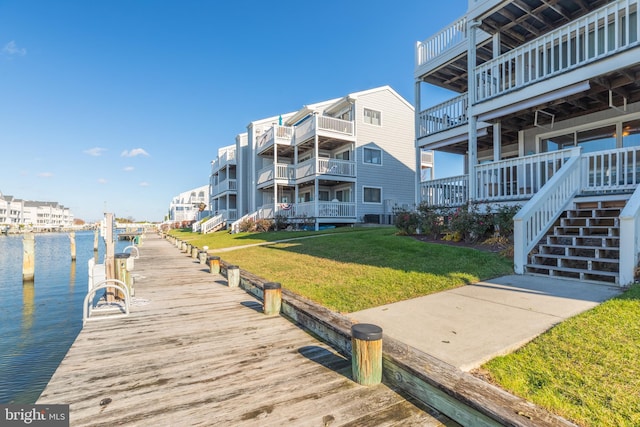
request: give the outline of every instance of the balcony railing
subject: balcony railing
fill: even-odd
[[[420,112],[418,116],[418,139],[439,132],[468,123],[467,109],[468,105],[468,94],[466,93],[445,102]]]
[[[213,161],[212,166],[212,171],[214,172],[219,170],[225,166],[229,164],[230,165],[236,165],[236,149],[229,149],[231,150],[226,150],[223,154],[219,156]]]
[[[219,184],[213,186],[213,189],[212,193],[214,196],[221,193],[228,191],[236,191],[237,189],[237,180],[235,179],[225,179],[227,180],[220,181]]]
[[[317,202],[318,212],[317,216],[324,218],[355,218],[356,204],[349,202],[324,202],[321,201]],[[305,217],[312,218],[316,217],[316,202],[304,202],[295,204],[295,213],[296,217]]]
[[[275,179],[282,180],[287,180],[292,184],[295,179],[295,175],[296,167],[292,165],[288,164],[279,163],[274,165],[270,165],[262,169],[258,173],[258,177],[257,184],[259,185],[271,181]]]
[[[353,121],[344,120],[327,116],[314,116],[295,127],[295,139],[297,144],[305,141],[314,136],[316,132],[328,132],[350,137],[354,136],[354,126]],[[316,118],[317,120],[317,130],[316,127]]]
[[[633,190],[640,184],[640,147],[630,147],[626,148],[589,153],[585,153],[582,157],[582,174],[583,180],[582,191],[595,192],[603,192]]]
[[[553,152],[543,153],[512,159],[477,165],[475,171],[477,182],[475,199],[483,201],[525,199],[531,198],[559,170],[570,157],[580,156],[580,148],[573,148]]]
[[[468,175],[457,176],[425,181],[420,184],[421,192],[421,201],[432,206],[445,206],[452,207],[464,205],[468,200]]]
[[[467,22],[466,17],[462,17],[441,31],[425,41],[417,42],[415,62],[416,67],[423,65],[440,55],[444,52],[464,43],[467,38]]]
[[[515,90],[612,55],[638,43],[640,27],[637,10],[639,0],[619,0],[610,3],[588,14],[477,67],[474,73],[477,90],[475,96],[477,103],[508,91]]]
[[[266,148],[271,146],[275,143],[289,145],[291,145],[294,131],[293,127],[287,126],[274,125],[270,128],[258,138],[257,143],[258,151],[260,152]]]
[[[323,175],[332,175],[346,177],[355,177],[355,162],[336,159],[319,158],[318,161],[318,168],[317,173]],[[316,158],[312,158],[298,164],[296,170],[296,179],[304,178],[308,176],[312,176],[316,174]]]

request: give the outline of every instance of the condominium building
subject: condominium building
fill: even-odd
[[[55,229],[59,229],[72,227],[74,218],[69,208],[63,206],[56,202],[48,202],[30,201],[16,198],[8,195],[4,195],[0,193],[0,226],[4,228],[26,228],[36,230],[46,229],[50,230]]]
[[[288,221],[312,223],[317,228],[327,225],[353,224],[366,222],[389,223],[395,207],[407,207],[415,205],[416,169],[422,167],[421,160],[416,161],[415,151],[413,106],[387,85],[304,106],[301,109],[250,122],[245,133],[238,134],[235,144],[220,149],[217,158],[212,162],[211,179],[212,188],[211,203],[214,213],[218,213],[217,226],[244,218],[283,218]]]
[[[496,207],[505,204],[520,204],[522,208],[515,218],[515,269],[517,273],[531,273],[628,285],[633,281],[639,253],[640,184],[640,18],[637,0],[557,0],[552,2],[539,0],[469,0],[466,13],[450,25],[416,45],[414,74],[417,148],[457,154],[464,159],[464,174],[425,181],[420,184],[420,200],[433,205],[453,207],[473,203]],[[427,105],[424,94],[434,85],[452,92],[451,99],[437,105]]]

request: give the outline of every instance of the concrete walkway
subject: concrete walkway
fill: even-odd
[[[547,330],[559,322],[589,309],[621,292],[617,287],[544,277],[511,275],[469,285],[435,294],[352,313],[348,316],[360,322],[377,324],[383,328],[383,333],[440,359],[465,371],[469,371],[496,356],[509,353]]]

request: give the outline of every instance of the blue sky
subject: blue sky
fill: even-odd
[[[173,195],[208,183],[211,162],[220,147],[232,144],[250,121],[300,109],[304,105],[388,84],[413,104],[414,42],[427,38],[465,13],[468,0],[431,1],[411,0],[392,2],[383,0],[302,2],[296,1],[243,1],[57,0],[0,0],[0,193],[28,200],[56,201],[70,208],[76,217],[89,221],[100,220],[106,211],[138,220],[162,221]],[[450,97],[439,90],[429,95],[434,104]],[[436,158],[436,173],[452,169],[446,161]]]

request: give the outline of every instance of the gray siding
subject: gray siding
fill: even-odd
[[[387,87],[358,95],[356,106],[356,115],[355,120],[357,132],[356,152],[357,178],[355,197],[358,218],[362,219],[366,214],[383,214],[388,213],[388,203],[413,206],[415,202],[416,168],[414,134],[414,108]],[[377,165],[363,163],[363,147],[378,148],[382,150],[382,165]],[[363,187],[377,187],[382,189],[381,204],[363,203]],[[381,112],[381,126],[364,123],[364,108]]]

